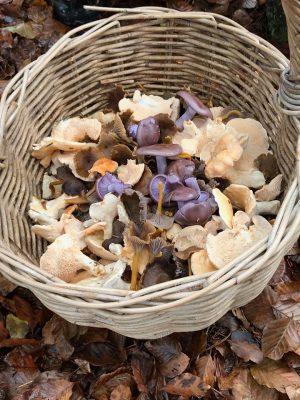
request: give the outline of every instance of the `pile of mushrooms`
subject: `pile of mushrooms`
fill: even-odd
[[[260,122],[231,108],[209,107],[190,91],[179,91],[178,96],[165,99],[159,96],[142,94],[137,89],[131,98],[124,96],[110,109],[98,112],[89,118],[72,118],[60,121],[53,128],[50,136],[33,146],[32,154],[46,170],[42,185],[42,198],[33,197],[29,207],[29,215],[33,222],[32,231],[49,243],[46,252],[40,257],[40,268],[64,281],[81,285],[128,290],[135,290],[192,274],[210,273],[223,267],[269,235],[280,206],[280,195],[283,189],[282,175],[278,173],[275,159],[269,147],[267,132]]]

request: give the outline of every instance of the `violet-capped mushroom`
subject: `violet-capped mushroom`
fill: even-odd
[[[171,157],[178,156],[181,152],[182,154],[182,149],[180,145],[176,144],[155,144],[153,145],[141,147],[137,150],[136,154],[139,156],[156,156],[157,168],[159,174],[164,174],[166,171],[167,167],[167,163],[166,159],[167,157]]]
[[[175,222],[176,222],[183,226],[198,225],[204,225],[211,217],[215,210],[215,208],[212,204],[210,197],[208,200],[197,204],[192,201],[185,204],[177,211],[174,218]]]
[[[194,172],[195,168],[195,164],[193,161],[185,159],[180,159],[178,160],[172,161],[167,168],[167,173],[168,175],[172,175],[172,174],[176,175],[181,179],[179,180],[184,180],[184,179],[192,176]]]
[[[160,137],[160,130],[159,125],[157,121],[154,117],[149,117],[140,121],[137,128],[136,135],[136,140],[138,144],[140,147],[152,145],[156,144],[159,141]]]
[[[106,194],[111,193],[116,195],[120,195],[121,194],[127,189],[131,188],[131,186],[122,182],[113,175],[109,173],[106,173],[105,175],[100,178],[96,181],[96,191],[98,195],[102,200]]]
[[[206,106],[193,94],[189,92],[185,91],[181,91],[177,93],[185,102],[187,106],[187,108],[184,114],[176,121],[176,125],[179,130],[183,129],[183,122],[185,121],[192,120],[195,115],[197,114],[204,117],[212,119],[213,117],[211,110]]]

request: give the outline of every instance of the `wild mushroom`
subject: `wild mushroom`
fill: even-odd
[[[160,137],[160,129],[157,120],[153,117],[152,116],[142,120],[138,123],[136,135],[136,140],[138,144],[139,147],[142,147],[156,144],[159,141]]]
[[[208,272],[212,272],[217,270],[213,263],[209,260],[207,252],[205,249],[203,249],[196,252],[191,255],[191,270],[194,275],[201,275]]]
[[[257,201],[270,201],[274,200],[278,197],[281,192],[281,190],[283,175],[281,174],[273,178],[269,184],[267,184],[260,189],[255,192],[255,197]]]
[[[83,118],[76,117],[60,121],[57,125],[55,125],[52,131],[51,136],[55,138],[71,141],[80,142],[87,138],[91,139],[95,141],[99,138],[101,131],[102,124],[95,118]]]
[[[150,188],[150,183],[153,177],[153,175],[150,169],[146,164],[144,167],[144,171],[139,182],[134,185],[133,189],[136,191],[140,192],[145,196],[149,195],[150,191],[149,186]]]
[[[133,186],[137,184],[140,180],[143,174],[145,168],[145,164],[141,163],[140,164],[136,164],[136,160],[128,160],[126,165],[120,165],[117,171],[118,178],[124,183]]]
[[[206,247],[210,261],[218,268],[222,268],[239,256],[243,254],[255,244],[267,236],[272,231],[272,226],[263,217],[255,215],[252,219],[253,224],[249,228],[241,226],[234,229],[227,229],[224,231],[219,233],[215,236],[209,234],[207,237]]]
[[[96,172],[103,176],[106,172],[114,172],[118,167],[118,163],[110,159],[105,158],[101,158],[96,161],[95,162],[92,167],[88,172],[91,174],[92,173],[96,173]]]
[[[100,178],[96,181],[96,191],[101,200],[102,199],[109,193],[115,194],[118,195],[122,194],[125,190],[131,187],[131,186],[122,182],[113,175],[109,173],[106,173],[105,175]]]
[[[96,277],[90,277],[79,281],[77,285],[98,288],[102,287],[107,288],[125,290],[129,290],[130,285],[123,280],[122,277],[126,268],[126,264],[119,260],[115,262],[108,265],[102,266],[100,275]]]
[[[219,209],[219,214],[223,220],[229,228],[232,228],[233,208],[230,199],[225,195],[219,190],[219,189],[215,188],[211,191],[218,205]]]
[[[205,248],[206,244],[206,239],[208,234],[207,230],[203,227],[199,225],[189,226],[184,228],[177,234],[173,240],[174,247],[176,251],[176,256],[182,259],[188,259],[192,253],[204,248]]]
[[[153,199],[158,202],[160,197],[159,196],[159,189],[160,183],[162,190],[162,202],[165,203],[172,201],[183,202],[191,200],[197,198],[198,192],[192,188],[183,185],[180,181],[179,177],[176,175],[166,175],[160,174],[155,176],[152,180],[150,184],[150,194]]]
[[[175,223],[173,223],[173,225],[167,230],[166,235],[167,239],[171,241],[173,241],[182,229],[182,228],[179,224]]]
[[[167,168],[167,160],[166,162],[167,157],[171,157],[178,156],[181,152],[182,154],[182,147],[176,144],[155,144],[150,146],[141,147],[137,149],[136,154],[139,156],[146,156],[144,155],[152,156],[156,156],[157,168],[158,173],[160,174],[164,174]]]
[[[46,173],[43,175],[42,188],[42,198],[46,200],[51,200],[51,199],[59,197],[62,193],[62,187],[61,182],[58,182],[57,177],[53,176]]]
[[[166,115],[171,116],[173,112],[172,105],[174,109],[174,104],[178,104],[178,100],[174,97],[170,98],[166,100],[159,96],[142,94],[139,90],[135,90],[132,100],[124,98],[119,101],[119,108],[120,112],[132,111],[131,120],[138,122],[144,119],[155,115],[161,113],[168,114]]]
[[[135,159],[132,152],[128,146],[124,144],[117,144],[112,147],[111,156],[111,158],[112,160],[117,162],[119,166],[120,165],[124,165],[127,164],[128,159]]]
[[[40,257],[40,265],[41,269],[67,282],[69,282],[76,276],[77,272],[83,269],[88,271],[95,276],[99,270],[97,262],[91,259],[82,252],[72,237],[68,233],[60,236],[52,243],[48,247],[45,253]]]
[[[33,196],[32,200],[29,205],[29,210],[28,214],[33,221],[42,224],[51,224],[55,220],[59,218],[62,211],[66,206],[65,200],[70,197],[62,193],[62,195],[55,199],[49,201],[43,200],[38,199],[37,197]]]
[[[177,93],[185,102],[187,106],[187,108],[184,114],[176,121],[176,125],[179,130],[183,130],[183,122],[188,120],[192,120],[195,115],[197,114],[207,118],[213,119],[213,116],[209,108],[204,105],[196,96],[189,92],[185,91],[181,91]]]
[[[256,214],[261,215],[277,215],[279,211],[281,204],[279,200],[274,200],[272,201],[261,201],[256,203]]]
[[[106,222],[106,225],[104,229],[104,239],[108,239],[111,238],[114,218],[118,215],[118,204],[120,204],[120,199],[111,193],[107,193],[104,197],[102,201],[97,203],[91,204],[89,212],[91,218],[95,221]]]
[[[150,214],[148,215],[148,219],[151,223],[153,225],[161,229],[165,230],[169,229],[172,225],[174,221],[174,218],[166,215],[162,213],[162,208],[164,193],[164,187],[162,181],[158,181],[158,199],[157,210],[155,214]]]
[[[86,188],[83,182],[77,178],[73,175],[71,169],[67,166],[65,165],[58,168],[57,169],[56,177],[62,182],[62,188],[65,194],[72,196],[80,195],[81,193],[86,191]]]
[[[175,175],[179,177],[182,182],[184,179],[192,176],[194,172],[195,168],[195,164],[193,161],[184,159],[181,159],[173,161],[168,165],[166,173],[169,175]]]
[[[115,255],[103,247],[104,236],[104,232],[100,230],[99,231],[88,235],[85,235],[85,241],[88,248],[92,253],[105,260],[116,261],[118,260],[118,256]]]
[[[252,190],[250,190],[247,186],[234,184],[229,185],[224,191],[224,195],[228,197],[231,202],[233,206],[246,212],[248,215],[253,216],[255,212],[256,208],[256,200]]]

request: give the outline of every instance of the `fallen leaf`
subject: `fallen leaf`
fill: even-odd
[[[34,384],[21,395],[14,398],[14,400],[25,400],[29,399],[44,400],[69,400],[72,395],[72,390],[74,383],[64,379],[49,379],[51,380],[43,381],[40,383]]]
[[[287,364],[289,367],[294,368],[300,368],[300,355],[297,354],[292,352],[289,352],[284,355],[284,360]]]
[[[0,387],[4,389],[6,393],[6,398],[17,400],[17,394],[21,392],[39,376],[40,374],[38,370],[28,369],[21,369],[18,371],[11,367],[8,367],[1,371],[0,372]],[[34,398],[34,400],[39,400],[35,398]]]
[[[84,360],[78,359],[74,359],[74,363],[79,366],[79,371],[83,374],[87,374],[91,373],[91,368],[89,362],[88,362]]]
[[[96,343],[90,343],[86,345],[79,347],[76,351],[76,358],[80,358],[87,361],[92,365],[96,366],[113,365],[118,365],[126,360],[126,356],[125,352],[121,350],[112,344],[108,342],[100,342]]]
[[[213,386],[215,379],[216,366],[214,360],[211,356],[212,355],[206,355],[196,360],[195,365],[195,372],[197,376],[201,378],[202,382],[210,386]]]
[[[132,396],[131,390],[129,386],[122,384],[120,384],[112,391],[110,396],[110,400],[131,400]]]
[[[0,273],[0,293],[5,296],[11,292],[16,288],[16,285],[11,282],[4,277]],[[4,88],[8,82],[0,80],[0,91],[3,90],[4,90]],[[9,35],[12,35],[8,32],[5,32]],[[0,40],[2,40],[1,35],[0,33]]]
[[[280,299],[284,301],[285,300],[293,299],[295,302],[300,302],[300,281],[294,281],[292,282],[282,282],[278,284],[275,288],[276,292],[280,293]]]
[[[4,360],[9,366],[14,368],[17,370],[25,368],[28,369],[32,369],[36,370],[37,368],[35,363],[30,353],[26,352],[23,348],[19,347],[17,347],[14,349],[9,353],[5,356]]]
[[[12,314],[8,314],[6,318],[6,329],[7,329],[9,333],[11,338],[25,338],[25,337],[29,331],[29,327],[27,321],[24,321],[18,318]]]
[[[29,22],[23,22],[19,24],[14,26],[9,26],[1,29],[6,30],[12,33],[15,33],[25,38],[29,39],[33,39],[36,37],[36,33],[33,29],[32,24]]]
[[[290,351],[296,351],[300,346],[300,342],[299,329],[300,325],[290,318],[283,318],[268,322],[263,331],[262,344],[262,350],[265,356],[274,360],[280,360],[284,354]]]
[[[207,344],[207,337],[206,333],[203,329],[202,331],[188,332],[181,333],[177,333],[173,335],[180,343],[181,344],[181,348],[183,348],[185,353],[189,356],[191,360],[193,360],[197,358],[199,354],[205,351]]]
[[[261,350],[259,348],[257,344],[253,343],[249,343],[245,341],[242,341],[238,342],[230,342],[230,346],[233,352],[240,358],[247,362],[248,361],[252,361],[256,363],[260,363],[263,359],[263,354]]]
[[[95,328],[91,327],[82,335],[81,335],[79,339],[81,344],[85,344],[97,342],[103,342],[107,341],[108,334],[108,330],[104,328]]]
[[[9,339],[5,339],[0,342],[0,348],[8,348],[25,345],[33,345],[35,346],[40,344],[40,341],[36,340],[37,339],[23,338],[7,338]]]
[[[2,320],[0,320],[0,344],[1,342],[1,341],[5,339],[9,336],[9,332],[8,331],[5,327],[4,321]]]
[[[153,356],[143,351],[137,350],[133,350],[131,357],[131,366],[134,378],[137,385],[139,391],[147,393],[151,390],[151,386],[153,386],[153,380],[155,373],[155,361]]]
[[[275,389],[282,393],[285,393],[287,387],[300,388],[300,376],[293,369],[289,368],[286,364],[281,361],[277,361],[266,359],[263,363],[254,366],[250,368],[251,373],[253,377],[260,385],[264,385],[270,388]]]
[[[292,400],[299,400],[300,398],[300,388],[288,387],[286,388],[286,392],[287,394],[289,399]]]
[[[241,321],[245,329],[249,330],[250,326],[250,324],[245,315],[242,309],[241,308],[237,308],[232,310],[233,315]]]
[[[235,330],[239,329],[239,323],[237,319],[232,313],[233,312],[227,312],[223,317],[218,320],[216,324],[219,326],[226,328],[227,328],[231,331],[235,331]]]
[[[27,321],[29,326],[32,330],[36,328],[36,326],[42,323],[44,315],[43,314],[43,310],[40,308],[36,308],[32,307],[30,303],[21,297],[17,295],[16,294],[13,298],[14,304],[15,302],[16,311],[16,315],[21,319]]]
[[[253,378],[250,373],[249,369],[242,369],[239,373],[234,379],[232,389],[233,394],[235,400],[278,400],[278,393],[274,389],[270,389],[266,387],[259,385]]]
[[[53,316],[45,325],[42,332],[43,336],[43,340],[46,345],[55,345],[58,353],[63,360],[67,360],[72,354],[75,348],[70,344],[70,339],[71,339],[85,332],[86,332],[87,328],[77,326],[66,321],[57,315],[53,315]]]
[[[185,397],[198,396],[196,397],[204,396],[206,392],[210,387],[202,382],[201,378],[190,373],[184,373],[178,376],[171,380],[165,385],[163,389],[168,393],[177,395]]]
[[[268,322],[275,319],[272,306],[277,302],[278,298],[278,294],[268,286],[264,290],[258,297],[242,308],[245,316],[249,322],[257,328],[263,329]]]

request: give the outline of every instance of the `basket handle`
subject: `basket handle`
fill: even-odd
[[[295,82],[300,83],[300,0],[282,0],[282,3],[286,18],[288,30],[288,34],[290,51],[290,67],[289,80]]]

